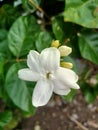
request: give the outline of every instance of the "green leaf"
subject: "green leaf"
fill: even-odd
[[[86,91],[85,96],[85,98],[88,103],[92,103],[96,98],[95,94],[89,91]]]
[[[41,1],[39,0],[31,0],[32,2],[31,2],[27,0],[22,0],[23,6],[24,8],[31,12],[32,11],[33,13],[36,9],[34,5],[36,4],[38,6],[39,5]],[[34,4],[31,3],[33,2]]]
[[[0,126],[0,130],[3,130],[2,126],[1,128]]]
[[[70,93],[68,95],[64,96],[65,100],[68,100],[66,101],[70,102],[74,99],[76,92],[73,88]]]
[[[4,54],[0,53],[0,75],[3,74],[4,70],[4,64],[6,60]]]
[[[9,32],[8,37],[9,47],[12,53],[17,57],[23,56],[24,55],[28,53],[30,51],[28,50],[35,49],[35,45],[34,44],[40,29],[38,24],[37,23],[36,19],[32,16],[22,16],[18,18],[12,26]]]
[[[5,55],[2,53],[0,53],[0,98],[5,98],[5,94],[6,96],[4,87],[5,75],[5,63],[7,59]]]
[[[73,39],[74,34],[75,36],[75,30],[76,32],[77,28],[74,24],[70,23],[65,22],[67,23],[65,23],[63,18],[60,14],[60,16],[57,16],[52,19],[52,26],[53,32],[55,36],[56,39],[60,40],[60,42],[64,43],[67,38]]]
[[[79,34],[79,46],[81,54],[85,59],[89,60],[94,63],[97,64],[98,64],[98,33],[96,32],[92,32],[89,30],[83,33]]]
[[[79,1],[73,0],[66,0],[66,6],[64,14],[64,18],[65,22],[73,22],[82,26],[90,28],[98,28],[98,4],[97,0],[77,0]]]
[[[0,126],[3,127],[9,123],[12,119],[13,115],[12,117],[12,112],[10,111],[5,111],[1,113],[0,114]]]
[[[7,34],[7,30],[3,29],[0,29],[0,41],[4,40],[6,38]],[[0,44],[1,44],[1,43],[0,42]],[[0,49],[1,49],[1,48],[0,47]]]
[[[80,84],[81,89],[83,92],[85,99],[88,103],[92,103],[96,98],[96,93],[95,95],[94,87],[93,87],[89,84],[85,82],[82,81]]]
[[[8,57],[9,51],[8,46],[7,35],[7,31],[4,29],[0,29],[0,52],[6,54],[7,54]]]
[[[47,32],[40,32],[38,37],[36,41],[36,47],[39,52],[43,51],[42,50],[51,46],[52,39],[51,35]]]
[[[5,88],[9,96],[15,105],[22,109],[23,111],[32,112],[33,112],[34,109],[32,105],[32,99],[27,87],[25,82],[21,80],[18,78],[18,74],[17,74],[19,69],[21,68],[21,64],[17,63],[13,65],[12,65],[7,74],[5,84]]]
[[[5,28],[7,28],[11,26],[11,25],[19,15],[18,11],[17,10],[17,9],[10,5],[7,4],[3,5],[0,9],[0,27]]]
[[[66,33],[64,32],[65,24],[63,18],[64,17],[56,17],[52,19],[52,26],[53,32],[55,35],[56,39],[59,39],[61,43],[62,42],[64,41],[66,37]]]

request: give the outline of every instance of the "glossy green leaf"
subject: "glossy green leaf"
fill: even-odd
[[[22,16],[18,18],[12,26],[9,32],[8,37],[9,47],[12,53],[17,57],[22,56],[28,53],[30,51],[28,50],[35,49],[35,45],[34,44],[37,37],[37,35],[40,29],[35,18],[32,16]]]
[[[66,6],[64,14],[64,18],[65,22],[73,22],[82,26],[90,28],[98,28],[98,1],[96,0],[66,0]]]
[[[7,57],[10,52],[9,51],[8,44],[7,35],[7,31],[4,29],[0,29],[0,52],[6,54],[7,54]]]
[[[0,27],[4,28],[6,28],[4,27],[9,28],[11,25],[19,15],[19,13],[16,8],[15,9],[12,5],[4,4],[0,9]]]
[[[91,32],[89,29],[88,31],[83,33],[79,34],[79,46],[81,54],[85,59],[89,60],[94,63],[97,64],[98,64],[98,33],[96,32]]]
[[[36,9],[34,5],[35,5],[39,6],[40,2],[40,0],[30,0],[32,1],[26,0],[22,0],[23,6],[24,8],[31,12],[34,12]],[[33,3],[33,4],[32,5],[32,3]]]
[[[40,32],[38,37],[36,41],[36,47],[39,52],[43,51],[42,50],[51,46],[52,39],[51,35],[47,32]]]
[[[32,99],[28,89],[26,85],[25,81],[21,80],[18,78],[18,73],[17,75],[19,68],[20,70],[21,66],[19,63],[15,63],[17,64],[12,65],[8,72],[6,77],[5,88],[9,96],[15,105],[22,109],[23,110],[29,112],[33,112],[34,109],[32,105]]]
[[[57,16],[53,18],[52,21],[52,26],[53,32],[55,36],[56,39],[60,40],[60,42],[64,43],[65,42],[67,38],[69,38],[73,39],[73,35],[75,34],[74,30],[75,32],[76,28],[72,23],[68,23],[66,22],[65,24],[63,17],[61,16]]]
[[[5,111],[1,113],[0,114],[0,126],[2,127],[6,125],[11,121],[13,116],[12,117],[12,112],[10,111]]]
[[[62,17],[56,17],[52,19],[52,26],[53,32],[55,35],[56,39],[59,39],[60,41],[64,41],[66,36],[66,33],[64,32],[65,24]]]

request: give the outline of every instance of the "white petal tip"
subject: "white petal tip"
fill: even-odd
[[[73,89],[80,89],[80,86],[78,84],[74,84],[76,85],[73,85]]]
[[[38,107],[40,107],[45,105],[47,104],[41,104],[37,102],[32,102],[32,105],[37,108]]]
[[[22,72],[20,69],[18,72],[18,78],[22,79],[23,81],[23,77]]]
[[[37,108],[38,106],[39,108],[39,105],[32,103],[33,106]]]

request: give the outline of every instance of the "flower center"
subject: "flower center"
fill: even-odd
[[[46,75],[46,78],[49,79],[51,74],[49,71]]]
[[[54,72],[47,72],[46,74],[46,78],[49,79],[53,80],[54,78],[55,80]]]

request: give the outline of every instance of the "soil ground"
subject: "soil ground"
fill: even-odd
[[[88,104],[85,100],[81,92],[78,92],[76,96],[73,101],[69,103],[57,96],[55,96],[55,98],[50,101],[47,105],[43,107],[39,107],[36,112],[34,116],[28,118],[24,118],[19,126],[20,127],[15,130],[98,130],[98,99],[92,104]]]

